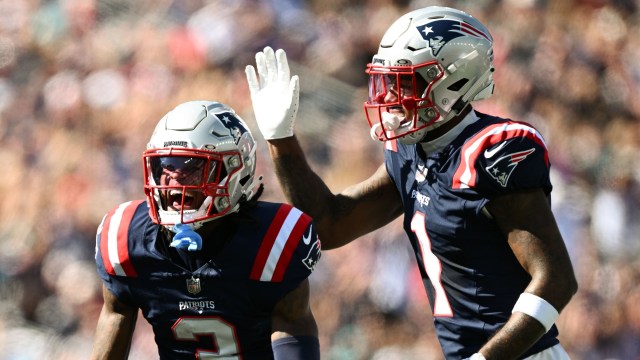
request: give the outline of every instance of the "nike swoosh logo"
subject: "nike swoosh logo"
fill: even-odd
[[[309,229],[309,231],[308,236],[303,236],[302,241],[307,245],[309,245],[311,240],[312,230],[313,225],[311,225]]]
[[[493,149],[491,150],[487,149],[484,153],[485,158],[490,158],[496,154],[505,144],[506,146],[506,142],[502,142],[502,143]]]

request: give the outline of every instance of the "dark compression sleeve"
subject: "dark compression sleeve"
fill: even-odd
[[[318,337],[312,336],[296,336],[294,337],[286,337],[272,341],[272,347],[275,359],[278,360],[320,360],[320,350]]]

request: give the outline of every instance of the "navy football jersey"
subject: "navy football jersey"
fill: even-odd
[[[505,236],[483,208],[495,195],[520,189],[541,188],[549,195],[552,189],[549,174],[550,165],[546,146],[542,137],[534,128],[527,124],[476,113],[479,118],[465,127],[450,143],[440,150],[427,154],[420,145],[404,145],[395,141],[386,143],[385,160],[387,170],[401,195],[404,207],[404,227],[413,247],[432,309],[437,335],[447,359],[459,359],[468,357],[479,349],[508,319],[516,301],[530,281],[530,277],[518,262],[508,244]],[[555,326],[522,357],[532,354],[558,343]]]
[[[105,216],[97,232],[96,257],[98,272],[107,288],[122,302],[140,308],[145,318],[152,326],[161,359],[205,359],[222,357],[226,359],[272,359],[271,340],[271,314],[276,303],[310,275],[320,257],[320,244],[310,217],[296,208],[286,204],[259,202],[253,207],[243,210],[242,221],[235,221],[232,229],[216,230],[215,235],[203,238],[202,251],[190,252],[168,247],[160,226],[152,222],[146,201],[132,201],[120,205]],[[215,251],[207,252],[208,246],[215,244]]]

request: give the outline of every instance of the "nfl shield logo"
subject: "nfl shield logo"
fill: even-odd
[[[192,278],[186,280],[187,284],[187,289],[190,294],[197,294],[201,292],[201,288],[200,279],[192,276]]]

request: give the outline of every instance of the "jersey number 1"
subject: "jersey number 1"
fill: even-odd
[[[440,261],[431,250],[431,241],[426,230],[426,215],[420,212],[416,212],[413,217],[411,223],[411,230],[415,233],[420,245],[424,267],[435,292],[433,310],[433,316],[438,317],[451,317],[453,314],[448,298],[441,281],[442,266]]]

